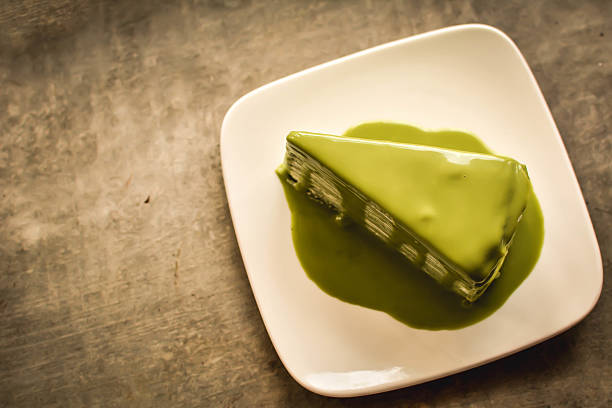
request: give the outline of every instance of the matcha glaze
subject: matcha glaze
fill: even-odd
[[[538,259],[543,240],[543,220],[541,210],[535,195],[531,190],[527,207],[499,277],[476,303],[467,305],[460,296],[445,290],[429,276],[413,267],[409,262],[356,224],[342,225],[335,221],[337,214],[297,191],[281,176],[281,180],[292,215],[292,238],[297,255],[308,276],[326,293],[344,301],[385,312],[411,327],[434,330],[461,328],[477,322],[488,316],[500,307],[528,275]],[[343,136],[425,145],[481,153],[492,153],[481,141],[471,134],[455,131],[428,132],[408,125],[376,122],[363,124],[348,130]]]

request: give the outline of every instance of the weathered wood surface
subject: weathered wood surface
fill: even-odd
[[[452,24],[481,21],[501,28],[517,42],[537,77],[559,127],[587,201],[602,252],[606,275],[610,273],[612,249],[612,108],[612,2],[608,1],[314,1],[182,1],[122,2],[102,0],[12,0],[0,4],[0,310],[0,405],[11,406],[447,406],[451,407],[484,406],[610,406],[612,397],[610,285],[606,284],[597,308],[580,324],[557,338],[501,361],[431,383],[381,395],[348,400],[328,399],[304,390],[288,376],[271,345],[255,305],[236,244],[224,192],[219,155],[219,129],[224,113],[238,97],[262,84],[310,66],[378,44]]]

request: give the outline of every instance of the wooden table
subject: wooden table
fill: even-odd
[[[274,351],[258,313],[240,257],[227,206],[219,159],[220,124],[226,111],[238,97],[259,86],[299,70],[388,41],[454,24],[480,22],[497,26],[515,39],[535,74],[555,118],[584,193],[599,241],[606,275],[610,273],[612,249],[612,1],[314,1],[187,1],[117,2],[109,0],[33,0],[0,4],[0,310],[0,406],[417,406],[482,407],[609,406],[612,402],[610,285],[606,284],[597,307],[583,322],[558,337],[501,361],[433,382],[380,395],[346,400],[323,398],[304,389],[289,376]]]

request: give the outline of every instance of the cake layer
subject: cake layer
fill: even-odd
[[[524,166],[509,158],[432,147],[291,131],[287,138],[286,166],[295,186],[333,207],[336,211],[353,219],[444,285],[472,301],[481,294],[496,276],[506,256],[511,240],[526,204],[529,182]]]

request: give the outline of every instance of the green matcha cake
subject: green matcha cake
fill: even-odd
[[[298,189],[330,206],[342,216],[347,216],[383,241],[441,284],[472,302],[478,298],[498,275],[526,205],[530,183],[525,167],[516,161],[505,157],[424,146],[375,140],[342,137],[305,132],[292,132],[288,135],[285,162],[289,181]]]

